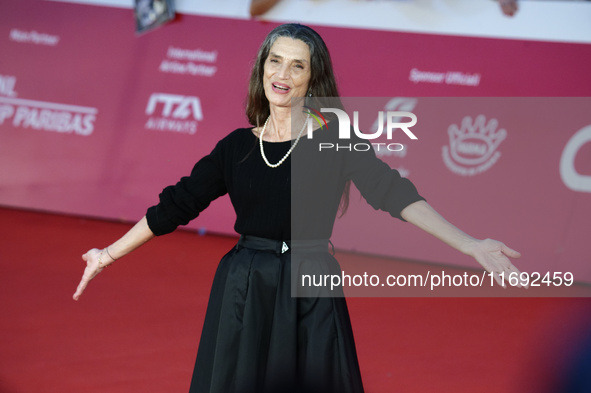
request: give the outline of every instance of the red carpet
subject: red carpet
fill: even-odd
[[[0,393],[51,392],[187,392],[210,286],[217,261],[234,243],[234,238],[196,235],[182,230],[154,240],[108,269],[92,282],[78,303],[71,299],[85,266],[80,257],[88,248],[106,246],[129,229],[129,224],[116,223],[0,208]],[[568,371],[569,362],[591,330],[589,299],[495,298],[349,298],[349,304],[367,393],[407,392],[550,392],[551,383]],[[344,266],[348,257],[341,254]]]

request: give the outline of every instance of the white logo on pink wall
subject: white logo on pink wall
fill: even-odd
[[[203,116],[201,104],[198,97],[177,95],[164,93],[153,93],[150,97],[145,112],[149,117],[144,128],[161,131],[167,131],[190,134],[196,134],[198,121],[203,120]]]
[[[16,77],[14,76],[6,76],[0,75],[0,95],[6,96],[9,97],[14,97],[18,96],[14,89],[16,82]]]
[[[36,31],[24,31],[16,28],[12,28],[9,35],[11,41],[15,41],[21,43],[29,43],[39,45],[56,46],[60,40],[60,36],[43,33],[40,33]]]
[[[11,124],[14,128],[29,129],[87,136],[91,135],[94,130],[94,125],[98,112],[98,108],[27,99],[17,98],[18,94],[14,89],[17,81],[16,76],[6,76],[0,75],[0,126],[4,124]]]
[[[443,147],[442,157],[445,164],[450,171],[462,176],[473,176],[484,172],[491,168],[498,160],[502,154],[497,150],[502,141],[506,138],[507,133],[505,129],[498,129],[498,122],[495,118],[487,121],[485,115],[479,115],[474,120],[469,116],[464,117],[460,126],[453,124],[448,127],[449,145]]]
[[[566,186],[573,191],[586,192],[591,192],[591,176],[582,174],[577,171],[575,167],[575,160],[578,153],[582,146],[591,141],[591,125],[588,125],[577,132],[570,138],[565,147],[561,156],[560,165],[560,174],[563,181]]]

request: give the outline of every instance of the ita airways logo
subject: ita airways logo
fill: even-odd
[[[442,151],[443,160],[450,171],[462,176],[473,176],[484,172],[491,168],[498,160],[502,154],[498,150],[499,146],[506,137],[507,133],[505,129],[498,129],[498,121],[495,119],[486,120],[485,116],[479,115],[474,120],[469,116],[464,117],[460,126],[453,124],[448,128],[449,140],[449,146],[444,146]]]
[[[153,93],[149,98],[145,113],[149,117],[144,128],[161,131],[166,131],[189,134],[196,134],[198,121],[203,121],[203,113],[199,97],[190,96],[176,95],[164,93]]]

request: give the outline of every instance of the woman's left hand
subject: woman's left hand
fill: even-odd
[[[478,263],[488,272],[492,275],[498,284],[506,288],[505,282],[509,281],[509,277],[517,277],[517,287],[528,287],[520,283],[520,271],[510,262],[509,258],[518,258],[521,254],[498,241],[490,239],[478,240],[468,235],[447,221],[425,201],[418,201],[411,204],[401,211],[401,215],[406,221],[410,222],[426,232],[431,234],[461,252],[475,258]],[[499,275],[504,273],[504,279]]]
[[[491,239],[475,240],[474,243],[466,253],[475,258],[478,263],[488,272],[492,274],[496,282],[504,288],[506,288],[506,283],[509,279],[510,275],[517,277],[517,287],[522,287],[527,288],[527,285],[521,285],[520,272],[511,262],[508,258],[518,258],[522,255],[515,250],[511,249],[501,242]],[[504,273],[504,279],[501,279],[500,273]]]

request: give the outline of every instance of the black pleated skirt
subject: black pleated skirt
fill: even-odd
[[[281,253],[281,248],[258,242],[243,237],[237,246],[222,258],[214,278],[190,389],[191,393],[361,393],[363,389],[347,305],[344,297],[292,297],[291,289],[292,279],[292,256],[290,252]],[[340,271],[337,260],[326,250],[306,254],[306,260],[297,263],[312,263],[323,271]]]

